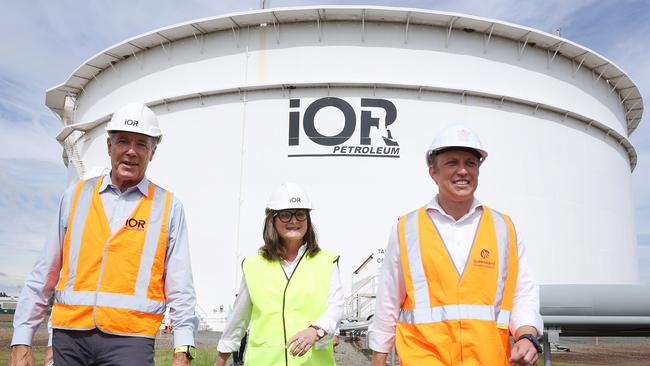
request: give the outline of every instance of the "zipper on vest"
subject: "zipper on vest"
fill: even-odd
[[[284,348],[285,358],[285,365],[288,366],[288,350],[286,346],[287,342],[287,333],[285,319],[286,292],[289,285],[291,279],[297,270],[302,260],[306,253],[303,253],[295,267],[291,275],[292,276],[287,276],[287,275],[281,263],[279,263],[281,267],[282,271],[287,279],[287,282],[283,293],[282,312],[282,317],[283,329],[285,349]]]
[[[103,273],[105,262],[107,250],[110,242],[113,237],[113,234],[107,240],[104,249],[101,262],[99,275],[95,293],[94,295],[93,310],[93,320],[95,325],[97,329],[102,330],[97,323],[96,316],[96,312],[98,297],[98,295],[103,277]]]
[[[465,361],[464,360],[464,346],[463,335],[464,337],[463,328],[463,320],[461,316],[461,319],[458,319],[458,331],[459,339],[460,355],[460,359],[461,365],[463,365]],[[457,296],[458,303],[463,303],[464,299],[459,298],[461,294],[460,285],[461,281],[460,278],[457,287]]]
[[[441,234],[439,230],[431,218],[427,215],[430,223],[436,231],[437,234],[442,243],[445,250],[447,254],[448,258],[456,272],[458,276],[458,282],[460,286],[460,282],[461,283],[469,263],[466,262],[462,272],[459,272],[453,259],[449,251],[449,249]],[[476,244],[477,240],[478,233],[482,223],[484,215],[484,210],[481,214],[478,225],[474,234],[467,259],[469,260]]]

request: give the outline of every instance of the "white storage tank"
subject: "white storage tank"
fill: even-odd
[[[295,181],[305,186],[316,206],[313,216],[322,246],[341,254],[340,267],[347,295],[353,283],[375,273],[391,227],[399,215],[425,204],[437,191],[424,162],[424,153],[436,133],[445,126],[459,121],[477,131],[490,155],[482,167],[477,195],[484,203],[511,215],[527,244],[529,260],[541,284],[636,284],[639,279],[630,177],[636,163],[636,153],[628,138],[641,119],[643,105],[639,90],[626,74],[611,61],[571,41],[530,28],[472,16],[415,9],[334,6],[261,10],[202,19],[153,31],[109,48],[86,61],[62,84],[47,91],[47,105],[63,118],[64,127],[58,138],[64,144],[71,182],[109,166],[104,125],[113,111],[129,101],[145,102],[158,114],[164,136],[148,172],[149,178],[177,194],[184,204],[188,220],[195,283],[202,315],[215,324],[222,318],[239,287],[241,259],[260,248],[265,203],[272,190],[283,181]],[[351,274],[373,253],[370,264],[356,275]]]

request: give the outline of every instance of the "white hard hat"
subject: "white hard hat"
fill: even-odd
[[[133,132],[142,134],[157,138],[161,138],[162,134],[159,126],[157,117],[152,110],[145,105],[140,103],[129,103],[115,112],[109,122],[105,127],[106,131],[122,131]]]
[[[435,137],[426,153],[426,160],[427,164],[431,163],[431,158],[432,154],[444,149],[455,147],[473,149],[480,154],[482,162],[489,154],[484,150],[477,134],[465,126],[460,124],[448,126],[437,135]]]
[[[272,193],[266,206],[267,209],[277,210],[290,209],[313,209],[310,199],[304,189],[297,184],[288,182],[282,184]]]

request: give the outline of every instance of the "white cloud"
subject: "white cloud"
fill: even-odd
[[[37,118],[29,121],[10,121],[0,117],[0,130],[4,132],[0,136],[0,159],[20,159],[44,161],[58,163],[62,168],[62,147],[55,139],[56,134],[55,125],[52,123],[47,123],[38,119],[38,113],[31,117]]]
[[[0,229],[0,267],[7,276],[0,277],[0,290],[15,294],[14,290],[22,284],[24,277],[33,265],[39,254],[51,226],[55,222],[59,199],[66,185],[66,178],[65,171],[60,163],[33,160],[9,159],[0,159],[0,186],[2,190],[0,194],[0,215],[3,219]]]

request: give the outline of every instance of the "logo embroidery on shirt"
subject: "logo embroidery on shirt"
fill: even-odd
[[[488,259],[490,258],[490,254],[489,250],[483,248],[480,252],[480,257],[483,259],[474,259],[473,262],[475,266],[487,268],[493,268],[496,266],[496,262],[492,260]]]
[[[125,229],[128,230],[144,231],[145,230],[146,222],[145,220],[139,220],[135,218],[128,218],[125,223]]]

